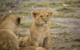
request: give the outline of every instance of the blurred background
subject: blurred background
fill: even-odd
[[[53,44],[52,45],[53,50],[80,50],[80,0],[0,0],[0,17],[5,14],[11,13],[14,14],[24,15],[25,16],[22,22],[21,26],[21,30],[19,35],[23,37],[30,34],[29,31],[30,27],[32,23],[33,19],[31,16],[31,11],[41,9],[52,10],[53,12],[53,17],[52,17],[50,25],[51,29],[51,34],[53,39],[52,40]]]

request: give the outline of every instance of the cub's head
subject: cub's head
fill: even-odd
[[[24,16],[11,14],[7,14],[3,16],[0,18],[0,29],[7,29],[13,31],[16,35],[18,33],[20,28],[21,22]]]
[[[32,16],[34,17],[35,21],[36,24],[39,25],[47,25],[49,22],[52,16],[53,12],[50,10],[36,10],[32,12]]]

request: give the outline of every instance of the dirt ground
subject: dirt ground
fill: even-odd
[[[51,20],[51,22],[58,24],[65,27],[65,28],[60,27],[58,28],[51,28],[51,34],[53,39],[52,42],[53,42],[52,46],[53,50],[80,50],[80,18],[76,18],[70,17],[71,18],[65,17],[63,18],[59,17],[55,18],[54,15]],[[26,2],[26,0],[23,1],[18,4],[17,2],[14,6],[13,5],[14,9],[12,8],[6,10],[8,11],[1,12],[0,10],[0,14],[2,17],[2,14],[10,13],[11,12],[9,11],[14,12],[22,10],[27,11],[32,11],[38,9],[48,9],[55,10],[54,11],[56,14],[57,10],[56,12],[55,9],[59,8],[60,7],[55,7],[51,8],[50,6],[50,8],[46,7],[48,8],[44,7],[38,7],[34,8],[30,7],[23,7],[22,3]],[[33,17],[32,19],[31,15],[25,15],[25,17],[22,22],[23,23],[28,22],[32,22],[33,21]],[[21,28],[21,32],[19,33],[23,34],[28,35],[30,34],[29,29],[31,28],[24,27],[26,28]],[[78,7],[72,7],[76,9],[75,12],[68,12],[68,14],[78,14],[80,17],[80,7],[76,8]],[[0,6],[1,8],[4,6]],[[59,0],[55,1],[57,2]]]

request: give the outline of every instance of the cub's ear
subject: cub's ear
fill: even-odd
[[[17,16],[17,22],[19,25],[24,18],[24,15],[19,15],[21,16]]]
[[[19,16],[17,19],[17,23],[20,24],[21,22],[21,18]]]
[[[52,18],[53,12],[52,10],[48,10],[48,13]]]
[[[31,13],[34,18],[39,14],[38,11],[32,11]]]

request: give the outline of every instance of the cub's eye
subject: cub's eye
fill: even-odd
[[[50,15],[45,16],[48,17]]]
[[[44,16],[39,16],[42,17]]]

